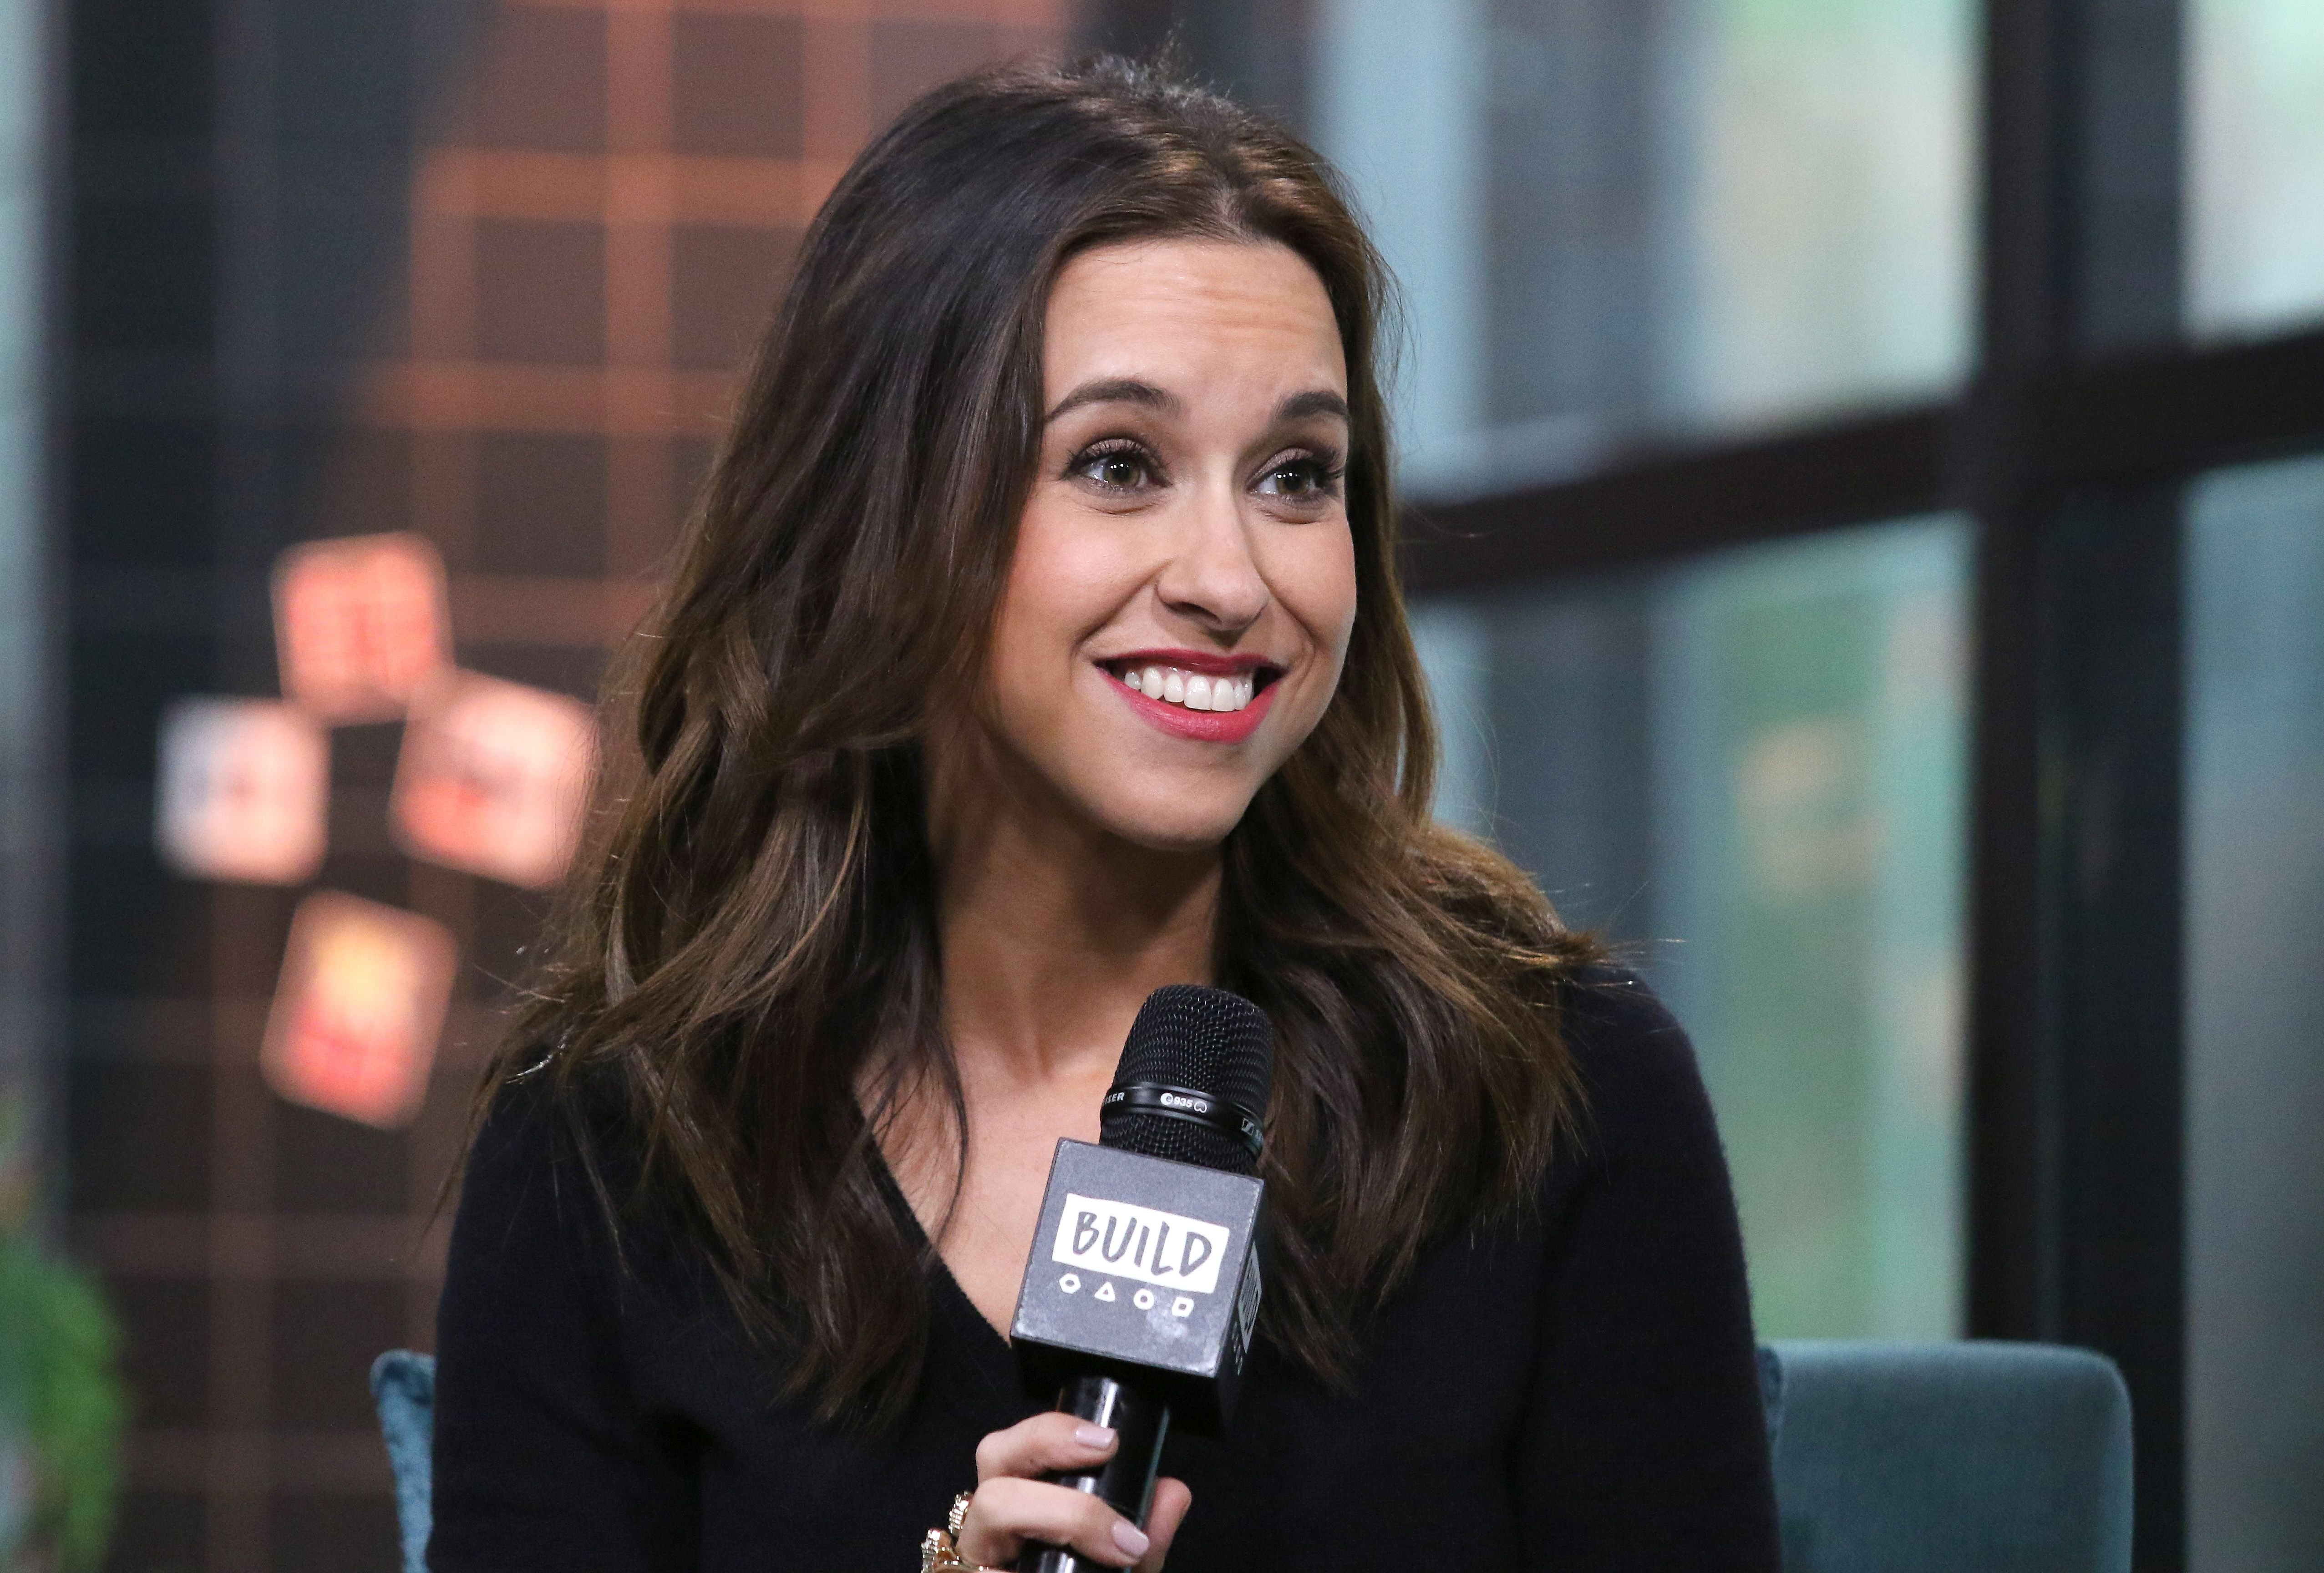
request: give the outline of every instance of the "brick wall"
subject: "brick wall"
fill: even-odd
[[[184,695],[276,692],[265,576],[277,551],[301,538],[417,529],[442,549],[462,667],[589,696],[610,644],[633,623],[721,427],[740,362],[815,207],[870,131],[921,88],[986,60],[1062,41],[1061,0],[549,0],[483,6],[433,0],[77,0],[68,7],[69,306],[56,393],[66,587],[69,1224],[77,1250],[103,1274],[124,1320],[137,1405],[115,1569],[366,1569],[395,1566],[392,1502],[363,1377],[378,1349],[429,1344],[445,1231],[426,1228],[439,1183],[456,1162],[466,1095],[542,898],[405,858],[388,841],[384,810],[399,728],[363,724],[334,731],[330,854],[314,883],[430,915],[459,941],[463,976],[428,1100],[410,1127],[383,1133],[284,1103],[259,1078],[258,1042],[298,889],[198,883],[166,874],[152,851],[153,737],[161,706]]]

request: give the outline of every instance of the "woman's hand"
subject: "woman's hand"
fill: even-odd
[[[1005,1568],[1017,1558],[1027,1540],[1071,1548],[1093,1560],[1145,1573],[1157,1573],[1191,1500],[1191,1490],[1174,1477],[1157,1480],[1144,1532],[1093,1495],[1038,1478],[1046,1473],[1092,1469],[1111,1456],[1119,1443],[1115,1431],[1054,1411],[984,1437],[977,1448],[978,1485],[955,1541],[960,1556],[973,1564]]]

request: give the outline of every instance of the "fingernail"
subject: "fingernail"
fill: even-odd
[[[1149,1537],[1126,1520],[1116,1522],[1112,1532],[1116,1543],[1124,1553],[1133,1558],[1143,1556],[1149,1545]]]
[[[1074,1434],[1075,1440],[1085,1447],[1098,1449],[1110,1447],[1115,1441],[1115,1432],[1111,1429],[1090,1423],[1084,1423],[1078,1426]]]

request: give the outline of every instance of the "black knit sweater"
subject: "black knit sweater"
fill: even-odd
[[[1326,1393],[1259,1340],[1235,1429],[1226,1440],[1174,1435],[1163,1466],[1192,1486],[1194,1503],[1168,1560],[1173,1572],[1520,1569],[1768,1570],[1780,1560],[1739,1237],[1725,1164],[1690,1047],[1681,1029],[1636,980],[1608,973],[1572,990],[1564,1023],[1587,1094],[1582,1130],[1545,1178],[1538,1213],[1525,1224],[1437,1243],[1371,1329],[1355,1392]],[[975,1442],[1047,1405],[1020,1387],[1006,1343],[939,1269],[924,1381],[902,1422],[874,1438],[835,1433],[779,1396],[779,1371],[744,1338],[687,1244],[643,1228],[626,1229],[617,1269],[598,1206],[540,1096],[519,1090],[503,1101],[472,1154],[441,1306],[431,1567],[442,1573],[908,1572],[922,1533],[973,1480]]]

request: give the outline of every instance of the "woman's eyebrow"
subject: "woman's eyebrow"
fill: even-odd
[[[1148,407],[1168,413],[1178,413],[1184,407],[1176,396],[1158,387],[1133,378],[1115,378],[1089,382],[1069,393],[1045,416],[1045,425],[1078,408],[1099,403],[1125,402]]]
[[[1133,377],[1095,380],[1069,392],[1045,416],[1045,425],[1074,409],[1094,404],[1121,402],[1139,405],[1174,414],[1183,412],[1183,402],[1175,394]],[[1290,394],[1277,407],[1276,419],[1279,424],[1319,416],[1333,417],[1346,423],[1351,419],[1345,397],[1326,388]]]
[[[1345,397],[1328,390],[1312,390],[1289,396],[1277,407],[1277,422],[1290,422],[1319,415],[1335,417],[1343,422],[1352,422]]]

